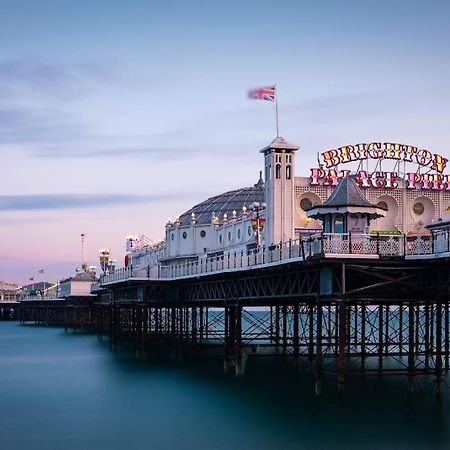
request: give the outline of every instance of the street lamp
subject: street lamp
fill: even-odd
[[[109,262],[110,256],[110,250],[107,248],[103,248],[99,250],[99,256],[100,266],[104,274],[108,269]]]
[[[249,209],[253,212],[252,225],[256,227],[256,244],[258,247],[261,243],[261,239],[260,235],[261,227],[264,226],[265,220],[262,216],[262,214],[265,210],[267,205],[264,202],[260,204],[260,203],[256,201],[251,204]]]

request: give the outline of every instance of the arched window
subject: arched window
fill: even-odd
[[[289,163],[286,167],[286,179],[291,179],[291,166]]]
[[[276,164],[275,171],[275,177],[276,179],[280,179],[281,177],[281,166],[280,164]]]

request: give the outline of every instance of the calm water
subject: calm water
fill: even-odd
[[[334,379],[324,383],[322,396],[314,396],[313,379],[306,373],[300,373],[285,363],[250,360],[244,377],[238,378],[223,374],[221,361],[183,362],[152,360],[143,362],[135,360],[132,351],[111,352],[106,341],[100,342],[93,335],[73,335],[58,328],[22,327],[14,323],[0,322],[0,449],[20,449],[90,449],[214,450],[231,449],[261,450],[272,449],[419,449],[450,448],[450,393],[446,392],[439,403],[432,394],[420,393],[409,398],[406,381],[402,379],[376,380],[349,380],[344,397],[339,400]]]

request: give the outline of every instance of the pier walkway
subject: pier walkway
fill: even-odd
[[[370,234],[366,235],[346,233],[323,233],[306,238],[292,240],[267,247],[262,246],[248,251],[236,251],[212,257],[202,257],[195,261],[188,261],[175,265],[166,266],[162,265],[136,268],[132,266],[119,269],[112,273],[101,276],[99,286],[103,286],[127,280],[177,280],[195,277],[201,277],[222,272],[238,272],[303,261],[320,258],[329,259],[386,259],[391,258],[403,260],[437,259],[450,258],[450,238],[449,231],[442,231],[427,235],[419,236]]]

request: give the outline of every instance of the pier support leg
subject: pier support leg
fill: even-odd
[[[318,300],[317,307],[317,328],[316,332],[317,338],[317,343],[315,371],[315,392],[318,396],[321,392],[321,383],[322,349],[322,326],[323,310],[322,306]]]
[[[242,308],[239,304],[225,307],[225,351],[224,366],[225,370],[234,367],[235,371],[235,375],[242,375],[243,373],[242,335]]]
[[[296,366],[298,364],[299,354],[299,307],[298,303],[296,303],[293,308],[293,350],[294,362]]]
[[[366,305],[363,303],[361,306],[361,329],[360,331],[361,335],[360,354],[361,352],[360,369],[361,373],[364,373],[365,369],[366,355]]]
[[[275,306],[275,344],[278,349],[280,338],[280,306]]]
[[[346,365],[346,355],[347,333],[347,305],[345,299],[342,299],[338,306],[338,329],[339,327],[338,336],[339,334],[338,343],[338,384],[338,390],[343,392],[344,383],[345,379]]]
[[[442,383],[443,380],[442,375],[443,364],[442,359],[442,305],[440,301],[436,305],[436,350],[435,373],[436,393],[437,397],[441,395]]]
[[[337,350],[338,354],[337,360],[338,370],[338,388],[339,392],[343,392],[346,368],[346,364],[347,324],[348,308],[345,296],[346,294],[346,267],[345,263],[342,263],[341,272],[341,291],[342,297],[337,304],[338,328],[337,332],[338,338],[338,346]]]
[[[415,378],[415,334],[415,314],[414,307],[413,303],[410,303],[408,309],[408,328],[409,326],[408,335],[408,372],[409,390],[411,394],[414,390]]]

